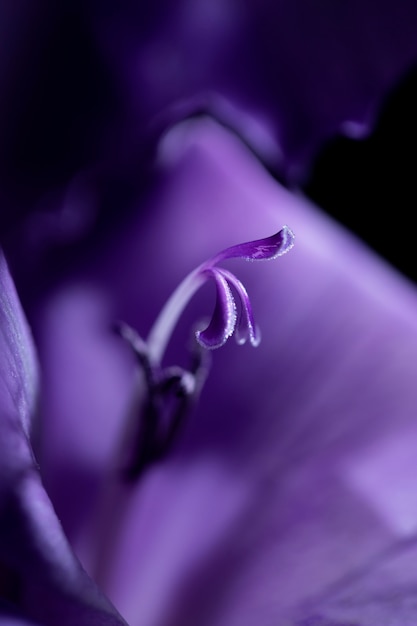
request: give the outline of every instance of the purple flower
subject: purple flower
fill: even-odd
[[[417,501],[415,496],[417,296],[412,286],[302,196],[281,186],[253,153],[288,176],[307,163],[317,144],[346,121],[364,122],[381,91],[416,53],[414,31],[405,6],[380,6],[372,29],[377,71],[364,68],[364,55],[356,53],[354,69],[335,84],[342,58],[351,69],[349,49],[315,47],[316,38],[350,41],[351,24],[365,24],[374,13],[360,4],[364,21],[349,19],[342,5],[319,12],[303,2],[277,8],[274,3],[160,4],[143,18],[143,7],[128,1],[123,8],[91,1],[81,9],[90,41],[118,87],[121,102],[96,126],[69,114],[66,131],[74,140],[73,153],[60,146],[55,163],[47,153],[24,164],[2,158],[5,242],[33,333],[28,328],[3,257],[0,262],[0,436],[0,626],[112,625],[147,626],[349,626],[410,626],[417,621],[415,604]],[[66,9],[58,7],[29,22],[25,12],[6,4],[9,16],[33,32],[59,23]],[[292,234],[296,234],[296,247],[277,263],[242,263],[242,259],[273,258],[291,248]],[[382,35],[384,20],[390,20],[394,55]],[[17,110],[11,115],[11,129],[27,117]],[[213,284],[216,298],[213,315],[206,326],[199,323],[213,308]],[[256,348],[225,341],[234,332],[239,344],[249,340]],[[118,330],[133,350],[110,331],[118,319]],[[309,66],[314,73],[309,79],[298,69]],[[303,40],[308,32],[304,53],[293,41]],[[306,16],[315,22],[311,30],[304,25]],[[19,203],[19,220],[11,209]]]
[[[281,188],[237,141],[213,123],[193,123],[174,131],[161,148],[162,177],[143,211],[110,239],[93,241],[79,257],[80,264],[49,290],[30,313],[43,371],[41,469],[45,484],[71,543],[86,570],[100,584],[129,624],[204,624],[303,623],[369,624],[373,613],[387,620],[401,610],[401,624],[413,623],[411,584],[415,570],[409,566],[398,576],[401,560],[409,558],[416,507],[412,489],[416,394],[413,369],[417,346],[414,288],[302,198]],[[137,440],[124,438],[140,421],[142,374],[129,350],[109,331],[114,320],[122,319],[145,336],[168,296],[188,272],[222,248],[277,230],[277,222],[290,224],[297,236],[295,248],[279,262],[258,264],[223,258],[250,293],[264,340],[254,349],[229,342],[216,353],[198,402],[186,416],[168,452],[133,481],[120,480]],[[163,363],[189,369],[188,343],[193,325],[212,308],[213,291],[208,284],[190,302],[173,332]]]

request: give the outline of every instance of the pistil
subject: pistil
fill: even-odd
[[[260,335],[255,322],[248,293],[240,280],[232,272],[217,266],[222,262],[232,258],[242,258],[250,261],[271,260],[283,255],[294,246],[294,234],[286,225],[279,232],[270,237],[229,247],[197,267],[182,281],[167,301],[152,327],[145,342],[136,331],[123,322],[116,325],[115,330],[128,344],[134,352],[138,366],[138,379],[115,462],[115,468],[99,506],[100,532],[97,537],[96,579],[104,584],[132,488],[147,469],[153,464],[166,456],[179,434],[186,419],[198,400],[210,369],[210,352],[220,347],[234,334],[239,345],[249,340],[253,346],[259,345]],[[196,330],[188,369],[163,365],[163,360],[169,341],[184,310],[197,291],[209,280],[213,280],[216,287],[216,301],[211,320],[205,328]]]
[[[207,360],[200,357],[205,349],[211,350],[219,348],[234,334],[239,345],[249,340],[254,347],[259,344],[260,334],[254,320],[251,303],[246,289],[240,280],[231,272],[217,266],[223,261],[233,258],[240,258],[251,261],[270,260],[283,255],[293,247],[294,235],[285,225],[279,232],[267,238],[236,245],[223,250],[194,269],[179,285],[167,301],[152,327],[146,341],[140,338],[136,332],[125,324],[119,325],[118,332],[130,345],[142,370],[146,386],[146,397],[138,411],[141,415],[135,438],[134,452],[126,473],[129,479],[136,479],[150,464],[163,457],[169,449],[185,418],[200,393],[208,372]],[[194,360],[194,365],[188,370],[177,368],[163,368],[162,361],[171,336],[184,310],[197,291],[209,280],[213,280],[216,287],[216,302],[211,320],[207,327],[196,331],[195,336],[200,348],[195,345],[194,354],[199,354],[199,358]],[[238,308],[235,301],[236,295],[239,303]]]

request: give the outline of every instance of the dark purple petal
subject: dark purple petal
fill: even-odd
[[[0,74],[0,196],[2,201],[1,224],[15,222],[17,216],[41,207],[44,226],[59,237],[67,230],[67,237],[89,227],[91,218],[76,210],[65,225],[68,213],[51,218],[51,210],[62,196],[62,187],[83,168],[95,167],[99,161],[121,165],[117,173],[107,177],[109,191],[115,199],[103,210],[120,212],[117,190],[126,191],[126,154],[134,155],[136,175],[145,181],[155,142],[154,130],[162,119],[173,123],[180,116],[204,111],[235,129],[280,174],[299,180],[301,167],[307,167],[323,142],[342,129],[368,129],[384,94],[416,62],[417,46],[415,35],[416,7],[413,0],[373,2],[325,3],[318,9],[313,1],[235,1],[208,3],[204,0],[191,5],[186,0],[128,1],[120,4],[92,2],[73,4],[39,3],[30,6],[24,1],[3,0],[0,10],[2,28]]]
[[[20,614],[16,612],[13,608],[7,606],[3,607],[0,600],[0,626],[41,626],[40,624],[26,618]]]
[[[238,344],[244,344],[249,339],[251,344],[255,347],[259,345],[261,339],[259,330],[256,326],[249,297],[244,285],[230,272],[220,268],[221,273],[226,279],[236,290],[239,296],[240,302],[240,307],[238,311],[238,315],[235,333],[235,337]]]
[[[6,567],[6,577],[16,578],[20,591],[19,603],[30,619],[39,619],[43,626],[69,625],[90,626],[121,626],[124,622],[84,572],[73,554],[42,484],[38,466],[31,446],[29,437],[36,409],[37,388],[37,366],[33,342],[4,259],[0,252],[0,570]],[[0,599],[3,590],[0,580]]]
[[[196,332],[197,341],[204,347],[208,349],[215,349],[224,345],[227,340],[233,333],[236,322],[236,305],[231,291],[227,281],[219,270],[215,268],[204,271],[215,280],[216,290],[216,303],[210,323],[204,330]]]
[[[240,258],[253,261],[262,260],[271,260],[283,255],[291,249],[294,245],[294,233],[285,225],[281,230],[269,237],[236,245],[228,248],[219,253],[213,260],[213,264],[217,264],[223,260],[234,258]]]
[[[94,16],[98,43],[125,95],[127,112],[139,123],[179,101],[192,100],[198,93],[207,111],[241,132],[255,149],[262,153],[272,166],[297,176],[300,166],[306,166],[319,145],[333,134],[348,126],[365,131],[371,125],[382,96],[416,62],[417,46],[414,34],[417,15],[415,3],[411,0],[399,3],[385,0],[377,4],[355,0],[348,3],[328,3],[317,6],[314,2],[265,0],[261,2],[232,0],[207,4],[202,0],[191,7],[186,1],[153,3],[149,12],[133,1],[119,6],[105,6]]]
[[[38,367],[30,331],[23,313],[3,254],[0,249],[0,352],[1,356],[0,371],[0,398],[2,415],[16,421],[16,427],[21,428],[25,436],[29,437],[34,416],[38,390]]]

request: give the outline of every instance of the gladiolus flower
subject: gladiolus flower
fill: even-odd
[[[213,123],[194,123],[174,131],[160,150],[161,179],[144,212],[149,217],[137,216],[115,238],[89,242],[78,270],[69,267],[67,281],[57,281],[30,314],[43,369],[41,467],[45,484],[71,543],[87,572],[97,581],[129,624],[169,625],[203,623],[221,625],[277,622],[283,624],[364,623],[370,611],[390,619],[399,609],[394,599],[407,592],[414,571],[409,568],[393,585],[397,595],[392,599],[385,586],[385,571],[391,572],[413,530],[414,499],[406,496],[415,430],[414,406],[417,399],[412,364],[417,353],[416,300],[414,288],[302,198],[292,194],[273,181],[239,143]],[[180,427],[164,454],[133,466],[140,448],[141,418],[148,394],[142,368],[109,329],[120,318],[143,335],[151,328],[168,295],[191,270],[219,249],[230,250],[235,242],[276,230],[277,221],[290,224],[296,234],[296,247],[279,262],[243,263],[239,258],[219,259],[219,269],[229,265],[250,294],[264,338],[255,350],[228,343],[213,354],[213,363],[197,401],[181,414]],[[176,366],[189,371],[189,331],[213,303],[208,284],[185,306],[163,358],[164,367]],[[372,599],[373,588],[384,590],[383,600]],[[158,424],[157,436],[170,430],[166,422]],[[413,611],[404,612],[403,624],[412,623]],[[176,406],[161,415],[169,420],[176,415]],[[343,597],[352,590],[354,600],[346,607]],[[145,267],[148,271],[138,273],[124,269]],[[395,487],[384,477],[395,475]]]
[[[415,497],[417,306],[416,289],[299,193],[289,191],[275,179],[297,180],[319,143],[346,122],[349,129],[366,128],[381,91],[414,59],[416,41],[412,20],[391,31],[394,53],[384,51],[385,33],[371,18],[373,56],[384,59],[380,73],[364,65],[364,54],[355,55],[355,72],[340,71],[350,67],[350,53],[337,45],[333,56],[314,44],[316,39],[355,41],[345,7],[332,7],[328,24],[307,4],[242,3],[160,4],[142,22],[143,6],[134,2],[118,7],[90,2],[71,13],[73,30],[65,31],[66,7],[27,17],[20,4],[8,5],[7,20],[46,43],[25,74],[31,78],[26,88],[16,88],[8,72],[1,76],[10,116],[3,122],[0,166],[3,242],[30,325],[30,332],[3,255],[0,259],[0,626],[37,626],[293,626],[415,626],[415,544],[417,501]],[[67,65],[97,79],[88,111],[78,107],[78,73],[62,72],[65,85],[49,90],[50,66],[39,61],[46,48],[49,64],[63,59],[49,53],[55,25],[71,35],[68,50],[78,50],[81,30],[90,53]],[[68,107],[40,106],[31,88],[40,81],[53,95],[71,94]],[[390,24],[410,13],[398,4],[377,10]],[[49,113],[54,107],[65,122],[56,136]],[[317,25],[293,28],[298,10]],[[33,154],[24,163],[18,147],[25,136]],[[377,14],[360,2],[361,24]],[[255,263],[280,256],[291,248],[295,231],[295,248],[277,263]],[[96,119],[96,99],[102,94],[102,119]],[[13,57],[14,69],[25,58],[24,49]],[[314,67],[312,77],[298,70]],[[21,107],[13,107],[15,88]],[[94,70],[106,67],[105,79]],[[213,309],[207,325],[199,323]]]

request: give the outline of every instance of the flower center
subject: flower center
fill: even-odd
[[[196,403],[208,374],[210,363],[208,351],[222,347],[233,334],[240,345],[248,341],[255,347],[260,343],[260,333],[255,323],[250,299],[242,282],[231,272],[217,266],[223,261],[234,257],[252,261],[275,259],[290,250],[294,244],[294,234],[285,225],[280,231],[270,237],[229,247],[203,263],[191,272],[179,285],[167,301],[152,327],[146,342],[132,328],[123,323],[117,325],[116,330],[128,343],[134,351],[145,385],[145,396],[135,400],[136,405],[133,432],[129,426],[129,440],[126,444],[131,450],[123,475],[129,480],[136,480],[149,465],[163,457],[169,450],[190,410]],[[216,288],[216,301],[210,322],[205,328],[196,331],[189,370],[175,366],[163,367],[162,360],[173,332],[184,310],[193,296],[209,280],[213,280]]]
[[[231,272],[218,266],[222,261],[232,258],[241,258],[252,261],[273,259],[284,254],[293,247],[294,236],[289,228],[285,227],[272,237],[241,244],[225,249],[193,270],[179,285],[168,300],[158,316],[146,340],[142,339],[133,328],[124,323],[117,324],[114,329],[128,344],[134,352],[138,366],[138,381],[135,386],[129,413],[126,417],[122,437],[110,475],[97,508],[99,531],[96,536],[95,579],[104,586],[110,571],[114,551],[132,494],[138,480],[151,465],[165,456],[175,441],[188,415],[197,402],[209,372],[212,350],[221,347],[233,334],[239,345],[248,341],[254,346],[258,345],[260,337],[254,318],[248,294],[240,280]],[[175,366],[162,366],[162,360],[174,329],[186,306],[201,286],[212,279],[216,288],[216,301],[211,319],[207,326],[197,331],[192,345],[188,370]]]

